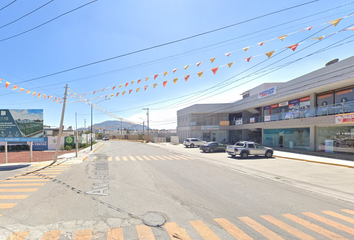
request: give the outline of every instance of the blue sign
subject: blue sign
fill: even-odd
[[[274,87],[267,89],[263,91],[258,94],[258,98],[269,97],[267,96],[275,95],[277,92],[277,86],[274,86]]]
[[[43,139],[45,140],[41,142],[34,142],[32,148],[35,151],[41,151],[48,150],[48,137],[44,137]]]

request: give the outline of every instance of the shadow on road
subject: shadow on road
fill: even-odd
[[[229,159],[240,160],[244,161],[251,160],[268,160],[275,159],[275,157],[268,158],[263,156],[249,156],[249,157],[245,159],[238,156],[239,157],[232,157],[228,156]]]
[[[24,168],[30,166],[30,164],[23,164],[21,165],[4,166],[0,166],[0,171],[10,171],[19,169]]]

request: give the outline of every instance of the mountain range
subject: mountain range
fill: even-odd
[[[106,130],[117,130],[123,128],[130,130],[143,130],[143,125],[141,124],[136,124],[129,122],[114,120],[109,120],[111,121],[106,121],[99,123],[94,124],[93,127],[95,129],[100,128],[101,130],[105,129]],[[90,128],[89,124],[86,128]],[[146,129],[146,124],[144,127],[145,131]],[[83,130],[83,128],[82,128],[78,130]]]

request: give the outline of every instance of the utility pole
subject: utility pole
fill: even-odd
[[[121,119],[121,137],[122,135],[122,117]]]
[[[57,142],[55,155],[54,158],[54,164],[57,161],[58,153],[60,145],[60,141],[62,136],[63,129],[63,125],[65,110],[67,94],[68,85],[66,83],[65,91],[63,107],[62,112],[61,120],[59,128],[59,134]]]
[[[91,152],[92,150],[92,134],[93,128],[92,130],[93,122],[93,117],[92,110],[93,112],[92,106],[92,102],[91,104]]]
[[[77,113],[75,113],[76,128],[76,157],[78,157],[78,136],[77,121]]]
[[[147,142],[149,142],[149,108],[142,108],[142,110],[147,110]]]
[[[143,122],[143,143],[144,141],[144,120]]]

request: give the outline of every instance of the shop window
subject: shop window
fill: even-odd
[[[298,149],[309,150],[310,148],[310,129],[308,128],[289,128],[285,129],[264,129],[263,132],[263,145],[271,147],[281,147],[293,149]]]
[[[325,127],[317,128],[317,150],[319,151],[330,152],[335,153],[333,152],[349,153],[354,154],[354,126],[342,126],[340,127]]]

